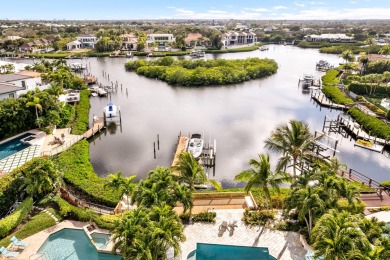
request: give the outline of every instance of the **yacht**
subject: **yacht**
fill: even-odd
[[[201,135],[199,134],[193,134],[191,137],[191,138],[188,143],[187,150],[187,151],[191,154],[196,158],[198,158],[201,154],[203,149],[204,141],[201,137]]]
[[[190,55],[192,58],[196,58],[203,57],[205,56],[205,52],[203,51],[192,51]]]
[[[105,114],[107,118],[111,118],[117,116],[117,108],[114,104],[110,102],[111,103],[108,103],[104,110]]]

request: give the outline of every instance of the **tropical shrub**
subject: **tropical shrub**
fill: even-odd
[[[386,138],[390,137],[390,126],[386,124],[386,123],[375,117],[368,115],[356,108],[352,108],[348,110],[348,114],[364,127],[365,130],[369,131],[372,136],[377,136],[377,137],[386,139]]]
[[[13,172],[5,176],[0,178],[0,217],[7,213],[8,209],[12,206],[17,199],[18,191],[18,189],[22,182],[22,180],[18,178],[15,178],[14,170]]]
[[[244,215],[242,221],[244,221],[246,225],[265,225],[268,221],[276,219],[275,218],[275,212],[271,210],[269,212],[268,210],[252,211],[246,210],[244,213]]]
[[[81,140],[69,149],[61,153],[55,160],[59,167],[63,172],[63,177],[65,182],[70,185],[89,200],[93,202],[113,207],[115,207],[119,200],[122,194],[118,189],[111,188],[104,185],[106,183],[105,179],[99,177],[95,173],[89,159],[89,143],[85,140]]]
[[[325,86],[322,88],[322,92],[326,95],[325,96],[331,100],[335,103],[345,105],[349,105],[354,103],[354,101],[350,98],[342,91],[337,87],[335,86]]]
[[[79,135],[84,134],[87,130],[89,126],[89,116],[90,102],[89,98],[90,92],[89,90],[81,90],[80,93],[80,101],[78,104],[76,108],[75,115],[75,119],[72,125],[72,134]]]
[[[1,220],[0,221],[0,238],[7,236],[10,231],[11,231],[16,227],[28,216],[31,211],[33,207],[33,202],[32,198],[28,198],[22,202],[17,209],[8,216]]]
[[[215,223],[216,214],[217,213],[208,211],[204,211],[193,215],[192,220],[195,222],[208,222]]]
[[[367,67],[365,71],[366,74],[371,74],[375,73],[378,74],[382,74],[387,71],[390,71],[390,61],[388,60],[384,61],[380,61],[368,63]]]
[[[341,71],[333,69],[332,70],[328,70],[324,76],[322,78],[322,84],[325,86],[329,85],[332,86],[339,83],[339,79],[338,78],[341,73]]]
[[[152,78],[157,78],[172,84],[176,84],[190,86],[213,85],[218,85],[238,83],[252,79],[265,77],[276,73],[278,67],[275,61],[268,59],[251,58],[243,60],[226,60],[222,59],[205,61],[201,60],[191,61],[193,60],[175,60],[169,56],[155,60],[149,61],[132,61],[125,64],[126,70],[135,70],[137,74]]]
[[[324,47],[320,48],[319,51],[321,53],[336,54],[340,54],[346,50],[351,50],[354,54],[358,54],[362,52],[368,52],[372,54],[376,54],[379,52],[380,48],[380,46],[374,45],[376,46],[363,47],[363,46],[343,45],[337,45],[339,46]]]

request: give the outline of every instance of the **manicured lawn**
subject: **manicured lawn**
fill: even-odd
[[[30,236],[48,228],[55,225],[55,221],[47,214],[42,212],[33,217],[27,223],[22,226],[21,225],[18,227],[18,231],[14,232],[0,241],[0,246],[2,246],[7,247],[10,243],[10,237],[11,239],[14,235],[15,236],[20,240]]]

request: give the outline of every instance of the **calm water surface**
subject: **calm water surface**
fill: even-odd
[[[189,88],[169,85],[163,82],[138,76],[133,72],[126,72],[124,68],[125,59],[91,58],[83,62],[87,64],[93,74],[97,75],[101,83],[109,84],[113,81],[123,85],[123,90],[112,94],[112,102],[120,107],[122,114],[122,129],[118,126],[110,126],[107,132],[92,142],[90,146],[91,161],[96,172],[101,176],[118,171],[123,171],[125,175],[137,174],[138,179],[145,178],[148,172],[158,166],[170,166],[179,133],[201,133],[208,140],[217,140],[217,164],[214,178],[221,181],[224,187],[243,186],[232,181],[235,175],[247,167],[250,158],[256,158],[258,153],[265,153],[264,141],[277,125],[286,123],[291,119],[302,120],[308,123],[313,131],[321,129],[325,114],[334,119],[341,112],[317,107],[310,99],[310,95],[302,93],[298,86],[298,80],[305,72],[320,77],[323,73],[315,71],[315,65],[321,58],[336,66],[341,60],[335,55],[320,54],[317,50],[303,49],[290,46],[271,46],[269,51],[240,53],[217,55],[206,55],[207,59],[220,58],[231,59],[253,57],[265,57],[275,59],[279,66],[277,74],[264,79],[254,80],[240,84],[218,87]],[[353,146],[353,141],[342,139],[338,149],[338,156],[343,163],[356,170],[371,176],[379,182],[390,178],[390,160],[383,155]],[[109,98],[91,97],[91,119],[94,114],[100,116]],[[153,159],[153,142],[157,142],[157,133],[160,137],[160,148],[157,152],[157,158]],[[109,74],[111,80],[103,79],[102,70]],[[270,155],[274,164],[278,156]]]

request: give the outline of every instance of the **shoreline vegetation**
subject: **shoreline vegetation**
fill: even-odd
[[[26,57],[42,58],[53,59],[61,59],[75,57],[73,58],[88,57],[109,57],[112,52],[99,52],[91,51],[89,52],[81,52],[75,53],[69,52],[47,53],[28,53],[23,55]],[[229,53],[248,52],[258,50],[259,47],[264,44],[258,43],[253,45],[236,48],[226,49],[206,49],[202,50],[206,53],[219,54]],[[185,50],[187,51],[167,52],[150,52],[156,56],[182,56],[189,55],[192,50]],[[137,51],[132,51],[133,56],[147,56],[149,52]]]
[[[139,60],[127,62],[125,65],[126,70],[131,71],[135,71],[138,75],[142,75],[149,78],[157,78],[170,84],[176,84],[188,86],[226,85],[243,82],[252,79],[262,78],[273,74],[277,72],[278,66],[275,60],[254,58],[230,60],[223,59],[211,60],[176,60],[171,57],[164,57],[159,59],[150,61]]]
[[[301,41],[297,46],[301,48],[308,48],[319,49],[320,54],[321,53],[332,54],[340,54],[347,50],[351,50],[354,54],[358,54],[362,52],[364,52],[374,54],[378,54],[382,46],[377,45],[367,46],[364,42],[346,43],[323,42],[313,42]]]

